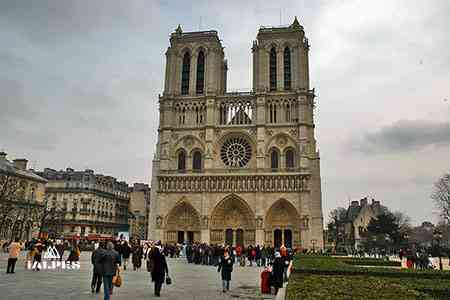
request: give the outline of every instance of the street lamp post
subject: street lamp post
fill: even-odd
[[[443,269],[441,254],[441,248],[440,248],[442,237],[443,236],[441,231],[439,229],[435,229],[433,233],[433,235],[437,243],[437,247],[439,259],[439,266],[440,270],[444,270]]]

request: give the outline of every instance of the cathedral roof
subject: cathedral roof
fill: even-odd
[[[261,26],[259,30],[259,33],[281,33],[288,32],[303,31],[303,27],[299,22],[297,18],[298,17],[295,17],[293,23],[289,25],[271,26]]]

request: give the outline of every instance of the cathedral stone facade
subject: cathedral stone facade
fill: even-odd
[[[323,224],[321,196],[320,162],[314,135],[314,90],[310,89],[308,60],[309,44],[302,27],[295,18],[293,25],[281,27],[261,27],[252,46],[253,64],[253,92],[227,92],[227,64],[223,47],[216,31],[183,32],[180,25],[170,37],[170,45],[166,53],[166,66],[164,92],[159,98],[160,118],[158,137],[152,170],[152,190],[149,223],[149,239],[171,243],[186,241],[248,246],[268,244],[278,246],[317,248],[323,247]]]

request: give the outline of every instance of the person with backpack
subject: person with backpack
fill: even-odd
[[[121,260],[120,256],[117,251],[114,250],[114,244],[110,241],[106,244],[106,249],[100,249],[98,257],[98,262],[100,265],[100,274],[103,278],[104,292],[104,300],[109,300],[110,296],[113,292],[113,286],[112,282],[113,276],[117,274],[119,270],[121,264]]]
[[[102,283],[102,278],[101,271],[102,267],[101,260],[101,255],[102,251],[106,248],[104,241],[100,242],[99,247],[92,252],[91,259],[91,263],[93,266],[93,274],[91,282],[91,292],[94,293],[99,293]]]

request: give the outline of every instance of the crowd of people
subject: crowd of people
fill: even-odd
[[[185,257],[189,264],[196,264],[216,266],[221,274],[223,282],[223,292],[228,292],[230,285],[231,275],[234,264],[243,267],[250,266],[266,267],[270,273],[269,283],[274,289],[275,293],[283,286],[283,282],[287,281],[287,270],[295,250],[286,248],[283,244],[279,249],[269,246],[255,246],[249,245],[249,247],[217,245],[201,243],[188,244],[168,244],[163,247],[163,252],[165,256],[174,257]]]
[[[170,284],[171,280],[168,275],[169,271],[166,257],[186,259],[188,264],[206,265],[216,267],[221,276],[223,292],[229,292],[233,269],[236,265],[240,267],[249,267],[254,266],[263,267],[270,272],[270,283],[276,293],[286,279],[287,268],[294,252],[283,246],[277,249],[269,246],[231,246],[200,243],[168,244],[162,245],[161,242],[142,241],[134,239],[130,241],[124,240],[115,240],[95,242],[91,256],[92,271],[91,288],[91,293],[99,293],[103,284],[104,300],[109,300],[113,292],[113,278],[119,274],[121,270],[131,269],[138,272],[144,266],[145,270],[151,274],[151,280],[154,284],[154,295],[159,297],[164,283]],[[81,253],[79,240],[70,241],[46,239],[36,239],[31,241],[23,242],[17,240],[1,243],[0,246],[5,252],[9,252],[8,264],[6,273],[11,274],[15,273],[15,265],[22,250],[27,250],[26,262],[32,262],[34,272],[39,270],[40,265],[33,262],[41,262],[44,254],[51,250],[56,253],[57,257],[53,256],[52,260],[67,261],[65,262],[79,261]]]
[[[27,251],[25,266],[33,266],[32,271],[40,271],[40,268],[43,256],[46,251],[50,249],[52,250],[52,260],[57,260],[61,262],[66,251],[69,252],[65,261],[69,263],[78,261],[81,253],[78,243],[76,241],[72,242],[48,239],[43,240],[39,239],[35,239],[23,242],[17,239],[8,242],[6,241],[1,241],[1,247],[5,253],[9,253],[7,269],[7,274],[15,274],[15,266],[21,251]]]
[[[401,249],[398,254],[400,260],[406,259],[406,267],[410,269],[433,269],[435,268],[435,264],[433,263],[431,253],[426,253],[428,252],[424,250],[416,251],[409,249],[405,250]]]

